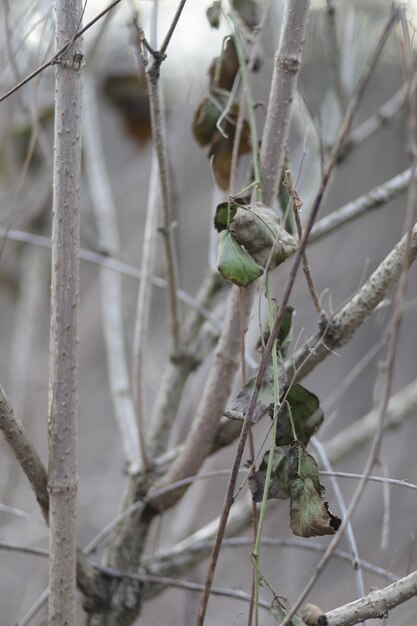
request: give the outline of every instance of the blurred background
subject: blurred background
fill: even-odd
[[[53,122],[53,69],[49,69],[0,105],[0,120],[0,381],[46,464],[47,448],[50,252],[36,240],[25,243],[13,241],[16,231],[50,237]],[[211,29],[205,14],[209,2],[188,2],[171,42],[161,72],[174,202],[181,289],[194,295],[213,259],[213,208],[226,196],[213,184],[207,152],[194,141],[191,128],[197,106],[208,93],[208,67],[230,29],[224,18],[219,30]],[[102,149],[117,215],[120,245],[111,255],[133,268],[140,268],[152,154],[145,83],[132,47],[131,4],[122,1],[107,24],[98,23],[85,34],[85,77],[95,94]],[[81,260],[78,541],[83,546],[116,515],[125,478],[122,450],[113,412],[103,336],[98,264]],[[335,85],[327,27],[327,2],[313,2],[289,144],[290,161],[306,215],[320,183],[322,155],[335,138],[343,111]],[[340,352],[331,356],[305,379],[307,387],[319,396],[326,417],[318,439],[325,442],[372,409],[380,395],[379,375],[385,355],[384,340],[393,307],[387,299]],[[310,247],[311,269],[325,309],[335,311],[357,290],[402,235],[407,195],[403,194]],[[409,488],[370,483],[352,520],[360,557],[400,577],[416,568],[417,494]],[[321,213],[322,217],[403,171],[407,166],[405,112],[402,106],[377,132],[354,145],[335,171]],[[2,93],[52,55],[54,43],[51,1],[2,0],[0,87]],[[388,17],[391,2],[380,0],[335,0],[342,91],[347,102]],[[31,490],[4,440],[0,441],[0,503],[26,512],[30,519],[0,508],[0,541],[47,549],[47,533]],[[155,524],[147,550],[148,556],[165,551],[216,517],[222,506],[226,477],[195,483],[180,503]],[[3,625],[20,620],[47,585],[47,559],[38,556],[0,550],[0,598]],[[307,547],[327,543],[322,539],[308,539],[303,547],[269,547],[262,552],[262,570],[279,594],[294,602],[320,556]],[[354,124],[355,128],[367,120],[404,84],[399,34],[393,32],[375,69]],[[375,474],[417,482],[415,407],[399,427],[387,432]],[[165,292],[154,287],[145,351],[146,402],[149,413],[158,390],[168,353]],[[165,591],[144,606],[138,625],[193,625],[200,595],[176,589]],[[412,268],[395,372],[394,393],[414,381],[417,373],[416,328],[417,283]],[[251,80],[260,130],[263,122],[273,62],[281,25],[282,2],[273,0],[259,51],[261,68]],[[352,563],[333,559],[310,596],[325,611],[358,597]],[[224,548],[214,584],[249,591],[251,583],[250,547]],[[300,346],[317,330],[317,316],[300,273],[290,302],[296,311],[293,338]],[[188,432],[207,372],[209,359],[189,378],[170,444],[178,444]],[[92,180],[82,179],[81,246],[97,253],[108,251],[101,241],[91,199]],[[131,363],[138,283],[137,277],[122,276],[122,304],[127,362]],[[246,604],[218,597],[210,602],[206,625],[246,624]],[[291,539],[287,503],[280,502],[270,511],[265,531],[266,537]],[[417,602],[413,599],[384,618],[385,625],[410,626],[416,624]],[[370,446],[359,447],[334,466],[337,470],[361,472]],[[159,1],[158,41],[164,36],[177,6],[174,1]],[[230,468],[234,445],[209,458],[203,469]],[[390,584],[389,578],[364,570],[365,591]],[[273,273],[272,290],[278,301],[288,272],[286,264]],[[151,2],[136,2],[142,26],[149,33]],[[163,276],[162,239],[156,238],[154,275]],[[255,360],[259,328],[255,315],[247,336]],[[87,1],[84,24],[103,8],[101,1]],[[205,563],[184,575],[185,580],[204,582]],[[355,480],[339,479],[346,503],[357,485]],[[328,478],[323,478],[333,512],[340,513]],[[255,429],[256,445],[261,445],[268,423],[262,423]],[[408,18],[414,35],[415,7],[410,2]],[[272,616],[262,613],[262,625],[274,624]],[[240,170],[242,181],[249,162],[244,156]],[[45,624],[42,612],[30,623]],[[351,548],[344,538],[341,548],[349,553]]]

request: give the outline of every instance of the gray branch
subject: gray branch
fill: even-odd
[[[49,522],[50,526],[49,540],[49,626],[75,625],[76,615],[75,591],[76,587],[76,497],[78,480],[76,442],[77,436],[78,332],[79,291],[79,202],[81,167],[81,75],[82,49],[81,38],[71,44],[57,62],[55,73],[55,119],[52,254],[51,323],[49,401],[48,427],[49,435],[49,465],[48,482],[50,498]],[[56,0],[56,49],[58,50],[76,34],[82,19],[82,0]]]
[[[326,615],[329,626],[353,626],[367,619],[382,619],[387,612],[417,595],[417,571],[399,580],[384,588],[373,591],[364,597],[328,612]]]

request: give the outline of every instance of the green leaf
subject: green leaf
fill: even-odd
[[[237,242],[229,231],[223,230],[219,236],[218,247],[217,266],[219,271],[224,278],[231,281],[235,284],[241,286],[246,287],[262,275],[263,269],[259,267],[245,249]]]
[[[284,311],[284,312],[280,328],[278,332],[277,339],[277,348],[284,357],[291,339],[290,335],[292,327],[292,320],[294,312],[293,307],[287,306]]]
[[[260,203],[255,203],[238,208],[235,216],[230,226],[231,231],[238,242],[243,245],[256,262],[264,268],[269,260],[269,269],[273,269],[283,262],[297,249],[298,245],[294,238],[280,225],[278,216],[272,209]]]
[[[295,429],[297,440],[307,445],[311,437],[316,433],[322,422],[324,417],[318,397],[299,384],[295,384],[289,390],[285,401],[279,413],[276,436],[276,445],[289,445],[294,443],[294,439],[291,426],[288,403],[290,407]]]
[[[218,232],[220,232],[225,229],[227,229],[230,223],[233,219],[236,213],[237,209],[237,205],[233,202],[223,202],[217,205],[214,220],[214,225]]]
[[[211,27],[211,28],[218,29],[220,24],[221,10],[221,6],[219,1],[215,0],[208,8],[206,11],[206,16]]]

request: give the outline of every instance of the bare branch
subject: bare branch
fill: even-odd
[[[336,13],[335,0],[327,0],[327,8],[326,12],[327,26],[327,35],[329,47],[329,63],[333,76],[334,86],[340,109],[343,115],[346,108],[346,93],[342,81],[341,66],[340,51],[337,32]]]
[[[379,208],[406,191],[410,182],[411,174],[411,170],[408,169],[382,184],[372,189],[367,193],[339,208],[319,220],[313,228],[309,240],[312,243],[317,241],[370,210]]]
[[[160,52],[152,51],[152,59],[149,64],[143,53],[143,46],[147,43],[137,23],[137,18],[133,20],[137,38],[136,46],[138,58],[142,60],[145,70],[149,94],[149,100],[153,141],[158,162],[162,204],[162,226],[160,230],[163,237],[165,252],[165,272],[168,285],[168,308],[170,324],[171,357],[175,358],[179,355],[180,347],[180,313],[178,309],[176,295],[178,280],[178,268],[173,229],[173,211],[172,186],[168,153],[164,114],[162,102],[162,93],[159,79],[161,63],[165,57],[165,51],[186,0],[182,0],[179,11],[175,16],[163,45],[164,49]]]
[[[344,156],[346,156],[350,150],[369,138],[389,123],[392,119],[400,110],[404,106],[406,95],[406,85],[403,85],[391,98],[380,107],[376,113],[357,126],[352,132]],[[417,73],[415,73],[412,80],[412,89],[414,92],[417,87]]]
[[[150,280],[154,257],[156,223],[159,195],[159,180],[158,161],[153,151],[151,162],[151,168],[149,184],[141,262],[142,276],[139,285],[133,343],[132,383],[135,412],[138,426],[141,451],[143,462],[145,467],[149,466],[149,454],[147,449],[145,433],[146,403],[144,372],[146,371],[143,366],[144,344],[148,329],[151,300]],[[158,3],[154,2],[154,10]]]
[[[286,362],[286,370],[289,377],[295,376],[298,381],[311,371],[325,358],[329,355],[329,350],[334,350],[345,344],[373,311],[386,295],[391,287],[397,283],[402,271],[402,263],[407,243],[407,234],[394,248],[381,263],[358,292],[332,319],[329,327],[324,336],[324,341],[321,341],[322,335],[320,331],[315,335]],[[411,247],[408,262],[412,263],[417,257],[417,224],[412,231]]]
[[[393,583],[387,587],[373,591],[364,597],[360,599],[328,612],[326,614],[329,626],[353,626],[367,619],[377,619],[382,617],[389,611],[394,608],[417,595],[417,571]]]
[[[49,625],[75,624],[76,614],[75,592],[76,588],[76,497],[78,481],[77,468],[78,313],[79,307],[79,231],[80,225],[79,202],[81,167],[81,62],[83,57],[81,39],[69,45],[57,64],[55,74],[55,120],[52,249],[51,325],[48,428],[49,440],[48,445],[49,459],[48,485],[50,497],[49,523],[50,527],[49,539]],[[68,3],[63,0],[56,0],[56,46],[59,50],[78,30],[82,17],[82,1],[78,0]]]
[[[348,426],[323,444],[329,457],[332,461],[339,460],[371,440],[375,432],[377,424],[377,415],[375,409],[349,426]],[[403,421],[417,410],[417,385],[414,381],[391,397],[387,407],[386,418],[384,425],[386,429],[398,428]]]
[[[28,479],[34,492],[41,509],[43,516],[47,522],[49,513],[49,499],[47,485],[48,478],[46,470],[38,454],[19,419],[16,416],[8,398],[0,384],[0,427],[6,440],[12,449],[17,459]]]

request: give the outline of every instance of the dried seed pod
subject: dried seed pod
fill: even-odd
[[[314,604],[308,603],[302,609],[300,613],[301,617],[307,626],[328,626],[328,621],[326,616],[320,608]]]

